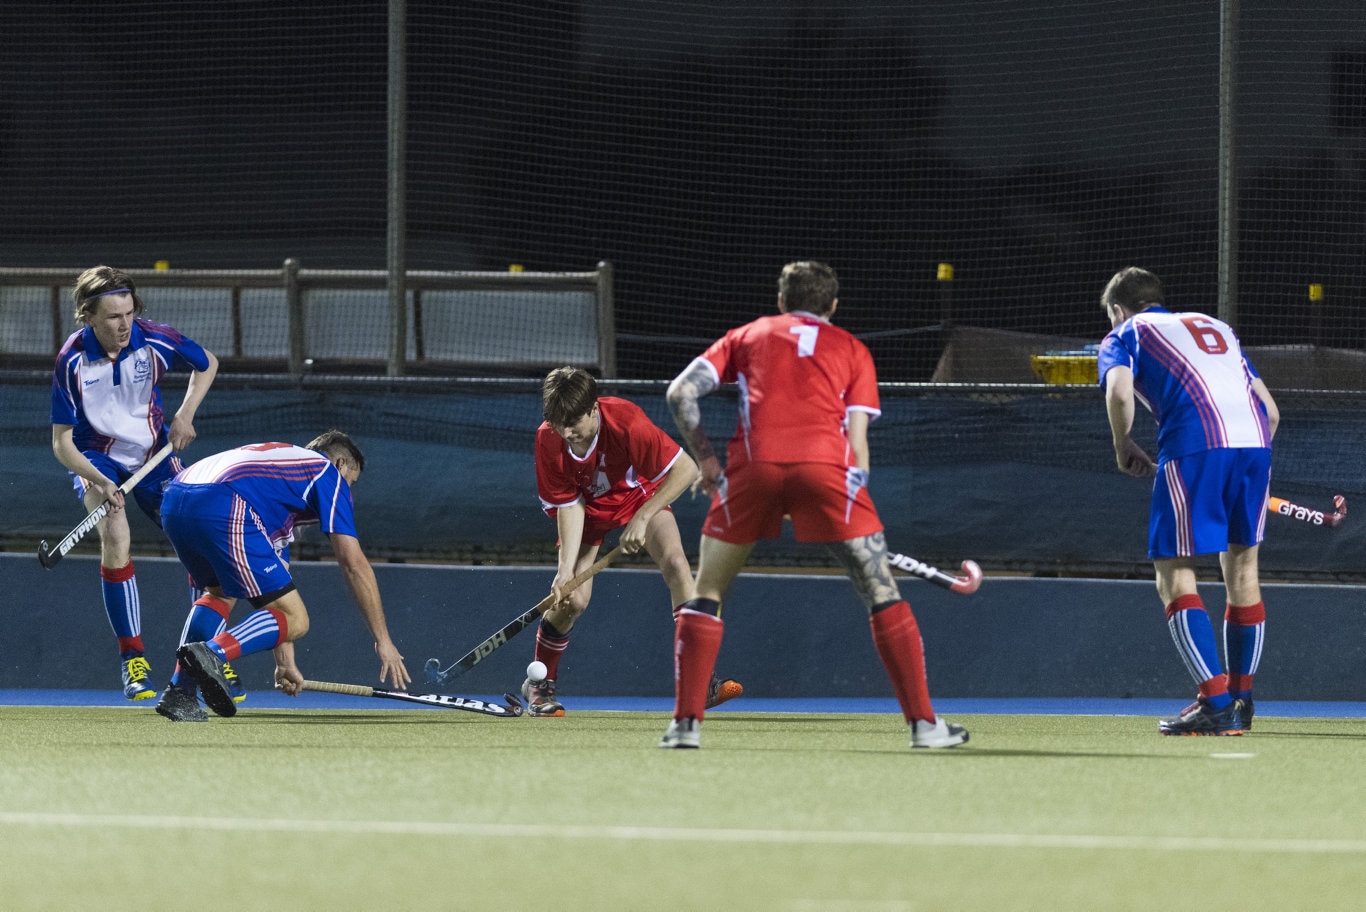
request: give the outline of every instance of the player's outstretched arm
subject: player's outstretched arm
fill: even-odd
[[[330,533],[329,538],[340,568],[375,642],[375,650],[381,661],[380,681],[390,680],[395,689],[407,689],[411,679],[400,654],[390,636],[374,571],[355,537],[339,533]]]

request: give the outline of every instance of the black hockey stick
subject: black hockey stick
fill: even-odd
[[[889,564],[895,568],[931,582],[941,587],[960,594],[971,594],[979,588],[982,577],[981,570],[977,563],[971,560],[963,560],[961,567],[965,576],[955,576],[945,573],[934,567],[903,554],[891,552],[888,555]]]
[[[107,499],[93,510],[55,546],[50,546],[46,540],[40,541],[38,552],[38,560],[44,568],[51,569],[87,534],[107,515],[111,505]],[[157,466],[173,452],[173,447],[168,443],[122,484],[118,488],[126,496]]]
[[[303,690],[396,700],[415,703],[435,708],[462,710],[504,718],[519,717],[523,712],[523,704],[517,696],[510,693],[504,694],[507,706],[471,698],[442,694],[415,694],[402,691],[383,690],[366,686],[304,680]]]
[[[555,597],[552,593],[474,647],[444,670],[437,658],[431,658],[424,664],[429,683],[443,686],[468,671],[494,651],[506,644],[510,639],[535,622],[542,612],[552,605]],[[622,547],[618,545],[590,566],[573,577],[562,590],[562,595],[567,595],[610,564],[613,559],[621,553]]]

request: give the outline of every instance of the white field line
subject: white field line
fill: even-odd
[[[1198,851],[1282,854],[1366,854],[1366,839],[1334,839],[1000,833],[905,832],[649,827],[627,826],[556,826],[552,825],[402,821],[211,817],[163,815],[115,815],[33,812],[0,812],[0,824],[58,828],[131,829],[309,833],[329,835],[386,835],[465,838],[568,839],[755,844],[853,845],[897,847],[936,847],[1185,852]]]

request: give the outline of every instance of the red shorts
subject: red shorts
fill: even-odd
[[[607,534],[613,530],[626,526],[653,492],[646,491],[642,486],[634,489],[619,502],[607,507],[600,506],[590,501],[585,506],[585,518],[582,542],[584,546],[594,546],[601,545]],[[671,506],[663,509],[671,511]]]
[[[783,516],[791,516],[796,540],[804,542],[838,542],[874,534],[884,529],[866,486],[856,484],[849,467],[824,463],[802,463],[784,464],[759,462],[727,467],[702,528],[705,535],[735,545],[780,537]]]

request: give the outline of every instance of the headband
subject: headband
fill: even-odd
[[[131,293],[131,289],[124,287],[104,291],[87,296],[87,300],[91,300],[109,295],[121,293]]]

